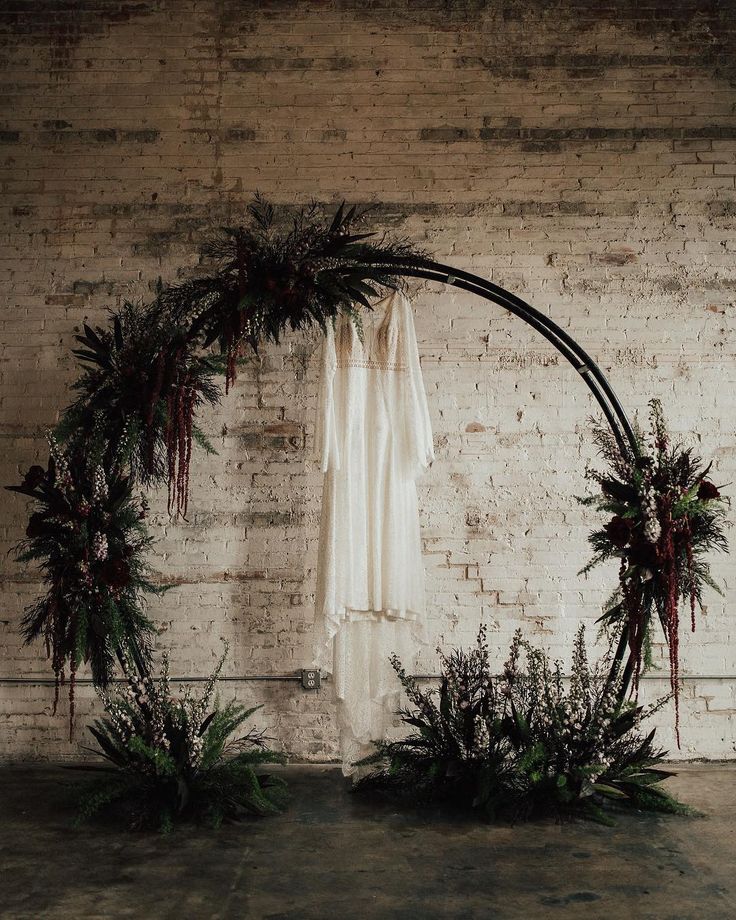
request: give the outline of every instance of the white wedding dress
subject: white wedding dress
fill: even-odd
[[[363,342],[351,319],[342,315],[324,339],[315,444],[324,477],[316,596],[317,666],[334,676],[344,773],[354,773],[353,763],[371,751],[370,742],[384,736],[399,701],[399,685],[388,658],[395,652],[410,669],[417,643],[425,641],[424,577],[415,479],[434,459],[429,413],[422,379],[410,303],[402,293],[394,292],[375,305],[376,324],[364,329]]]

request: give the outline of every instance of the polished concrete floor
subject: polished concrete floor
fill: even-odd
[[[394,805],[351,794],[338,771],[329,767],[285,767],[292,791],[292,805],[285,815],[213,831],[178,831],[168,837],[118,832],[106,822],[82,829],[72,828],[70,799],[81,774],[60,768],[31,766],[0,767],[0,917],[15,920],[116,920],[120,918],[182,920],[434,920],[530,920],[544,918],[648,920],[733,920],[736,916],[736,765],[690,765],[668,784],[674,793],[706,814],[701,818],[626,815],[612,829],[587,823],[490,826],[426,810],[400,810]]]

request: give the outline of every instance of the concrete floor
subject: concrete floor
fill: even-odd
[[[626,815],[611,829],[587,823],[490,826],[426,810],[398,810],[395,806],[351,794],[338,771],[329,767],[286,767],[293,798],[289,811],[282,816],[213,831],[179,831],[168,837],[122,833],[105,823],[73,829],[69,797],[82,774],[45,765],[0,768],[0,917],[15,920],[62,918],[66,920],[200,920],[394,920],[580,918],[588,920],[733,920],[736,916],[736,765],[688,765],[669,785],[672,791],[707,815],[704,819]]]

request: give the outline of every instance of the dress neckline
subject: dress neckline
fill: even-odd
[[[336,338],[338,364],[345,366],[362,367],[379,370],[405,370],[405,365],[397,359],[400,331],[397,319],[397,301],[401,296],[400,292],[394,290],[375,303],[370,314],[374,322],[363,324],[361,335],[353,319],[345,314],[341,315]]]

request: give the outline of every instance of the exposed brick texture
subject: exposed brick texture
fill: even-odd
[[[197,242],[208,225],[237,222],[254,188],[278,202],[378,202],[376,224],[413,239],[441,260],[489,277],[546,311],[595,355],[632,413],[659,395],[677,433],[696,437],[719,483],[736,481],[734,326],[736,179],[735,7],[732,3],[671,0],[572,0],[247,2],[243,0],[5,0],[0,9],[2,80],[0,139],[3,223],[0,274],[4,292],[0,378],[1,483],[13,482],[30,463],[45,459],[44,432],[65,405],[75,370],[69,348],[82,321],[103,322],[106,307],[197,271]],[[488,623],[500,662],[516,626],[562,655],[582,617],[592,625],[616,577],[614,569],[580,579],[591,518],[575,503],[592,450],[585,418],[596,409],[577,374],[527,326],[471,296],[430,286],[416,294],[416,324],[435,432],[437,461],[419,486],[432,632],[437,642],[468,642],[481,622]],[[205,421],[220,456],[197,458],[189,524],[168,521],[161,495],[154,498],[159,570],[178,586],[151,607],[178,674],[205,674],[219,654],[221,635],[232,643],[229,674],[286,674],[309,665],[321,479],[309,457],[316,382],[316,337],[298,336],[252,360],[221,409]],[[733,564],[721,558],[713,571],[726,586],[725,600],[711,593],[696,635],[683,638],[684,684],[681,757],[734,755],[736,660],[732,614]],[[330,684],[312,695],[289,682],[226,684],[242,701],[263,701],[262,722],[287,749],[304,758],[329,759],[336,749]],[[94,693],[81,688],[75,739],[67,742],[64,713],[53,719],[49,686],[1,686],[0,750],[6,757],[78,757]],[[23,648],[17,636],[20,611],[38,591],[38,573],[19,568],[5,552],[23,535],[27,506],[7,491],[0,496],[2,588],[1,674],[48,676],[41,647]],[[673,746],[670,711],[660,715],[663,743]],[[432,649],[422,653],[419,671],[436,670]],[[649,697],[667,688],[665,680],[644,684]]]

